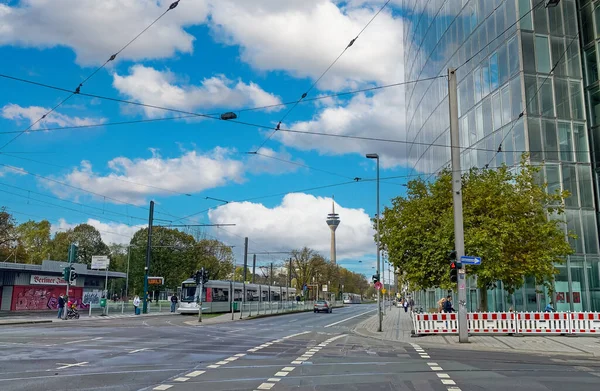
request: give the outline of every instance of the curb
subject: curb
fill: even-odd
[[[30,324],[52,323],[53,323],[53,320],[24,320],[22,321],[18,321],[0,322],[0,327],[5,326],[19,325]]]
[[[239,320],[248,320],[264,318],[275,316],[285,315],[292,314],[311,312],[313,311],[312,307],[311,309],[299,310],[287,312],[270,314],[266,314],[247,317]],[[341,306],[337,307],[333,307],[334,309],[336,308],[341,309],[339,308],[344,308],[347,306]]]

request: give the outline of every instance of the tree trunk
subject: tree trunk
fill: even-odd
[[[484,288],[479,288],[480,296],[480,300],[479,311],[483,312],[487,312],[488,310],[488,292],[486,287],[482,287]]]

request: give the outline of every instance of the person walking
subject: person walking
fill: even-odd
[[[405,298],[403,305],[405,313],[409,312],[408,311],[409,303]]]
[[[58,300],[58,319],[61,319],[63,316],[65,304],[65,300],[62,293],[61,295],[60,293]]]
[[[138,308],[140,304],[140,299],[138,295],[135,295],[135,296],[133,300],[134,310],[134,314],[138,315]]]
[[[452,304],[452,297],[449,295],[448,295],[444,304],[444,312],[446,313],[450,313],[455,312],[455,311]]]
[[[171,297],[171,313],[173,313],[175,312],[178,301],[178,298],[176,294],[173,294]]]

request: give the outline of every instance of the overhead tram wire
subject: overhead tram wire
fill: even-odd
[[[280,128],[282,123],[286,119],[302,100],[306,98],[308,94],[319,82],[339,60],[345,53],[358,39],[361,35],[381,12],[384,10],[391,1],[392,0],[387,0],[357,35],[356,37],[351,40],[338,56],[325,70],[310,86],[293,105],[281,118],[276,126],[266,139],[264,140],[256,150],[257,153],[272,137]]]
[[[166,11],[165,11],[148,26],[137,35],[118,51],[110,56],[101,66],[97,68],[81,82],[79,84],[77,88],[73,91],[69,91],[69,95],[48,111],[35,121],[30,124],[27,128],[20,132],[0,147],[0,151],[20,137],[61,106],[75,95],[80,94],[81,89],[87,81],[88,81],[110,62],[115,60],[118,55],[129,46],[151,27],[170,11],[176,8],[180,0],[175,0],[169,7]]]
[[[200,113],[192,112],[175,108],[171,108],[132,101],[89,93],[80,92],[78,95],[86,97],[149,108],[182,114],[181,116],[162,118],[138,120],[114,122],[110,123],[82,125],[36,129],[29,132],[39,132],[59,130],[78,129],[93,128],[107,126],[157,122],[190,118],[199,117],[222,121],[220,117],[220,113]],[[324,95],[302,100],[303,102],[316,101],[336,97],[344,96],[407,85],[446,77],[445,75],[426,78],[371,87],[343,92]],[[2,78],[50,89],[66,92],[72,92],[65,88],[37,82],[0,73],[0,78]],[[259,106],[237,110],[237,112],[254,111],[293,104],[296,102],[286,102],[272,105]],[[20,131],[6,131],[0,133],[1,134],[20,133]],[[260,125],[261,128],[272,129],[272,126],[266,126]],[[236,123],[233,119],[226,121]]]

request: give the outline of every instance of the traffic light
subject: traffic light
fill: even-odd
[[[202,278],[202,274],[200,270],[196,271],[196,272],[194,276],[196,284],[200,284]]]
[[[379,282],[380,278],[380,275],[378,274],[376,274],[372,276],[372,279],[374,284],[378,282]]]
[[[69,267],[65,267],[63,270],[63,279],[66,281],[70,280],[69,279],[69,275],[70,269]]]
[[[68,252],[68,257],[69,263],[75,263],[77,259],[78,251],[78,247],[74,244],[70,244]]]
[[[69,281],[72,283],[77,278],[77,274],[74,267],[72,265],[70,268],[70,277]]]
[[[204,270],[203,268],[203,272],[202,279],[203,283],[207,283],[209,280],[210,274],[208,270]]]
[[[456,283],[458,279],[458,270],[457,263],[455,262],[451,262],[450,267],[450,280],[452,283]]]

